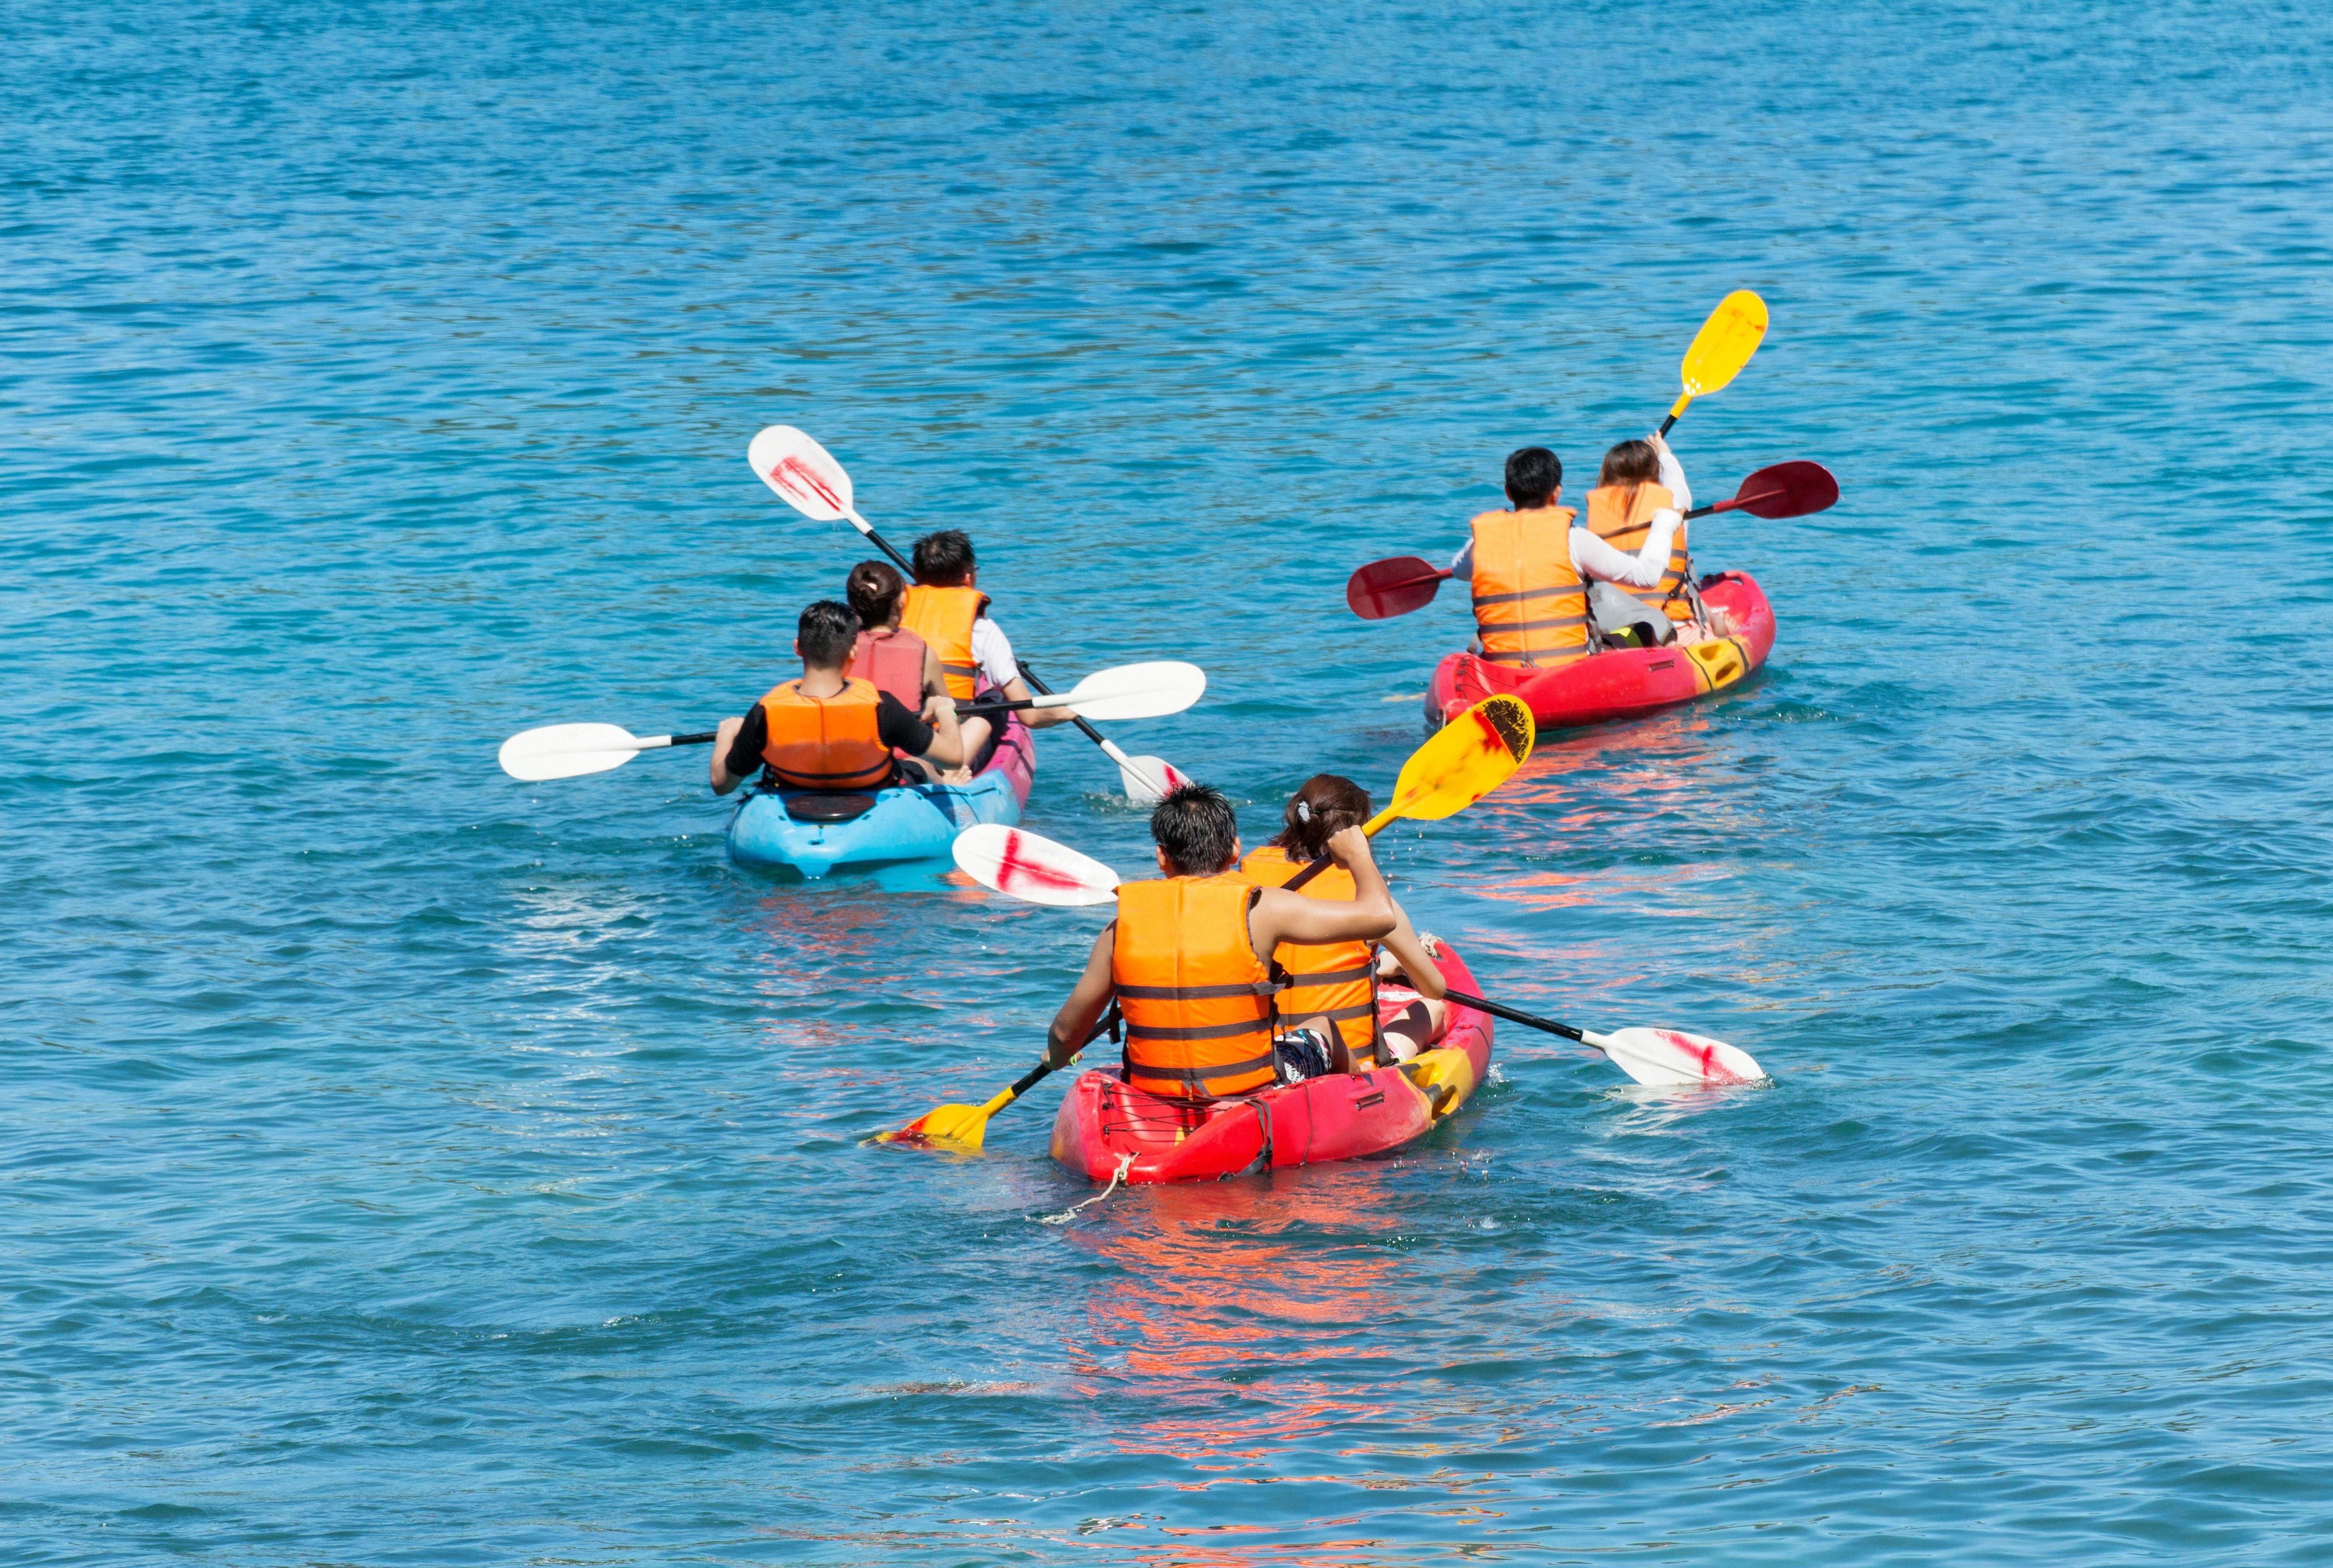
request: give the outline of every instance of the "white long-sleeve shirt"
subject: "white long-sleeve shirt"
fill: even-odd
[[[1675,512],[1656,512],[1647,540],[1634,558],[1623,553],[1587,529],[1574,525],[1570,533],[1570,554],[1574,569],[1585,577],[1646,588],[1656,587],[1666,569],[1675,530],[1682,525],[1682,513],[1692,509],[1691,489],[1675,456],[1665,449],[1660,452],[1660,483],[1674,493]],[[1455,580],[1471,583],[1474,542],[1471,537],[1452,561],[1451,570]]]

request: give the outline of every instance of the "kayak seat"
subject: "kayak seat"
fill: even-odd
[[[851,821],[871,811],[877,804],[876,796],[861,793],[802,793],[784,797],[787,815],[793,820],[809,823],[831,824]]]

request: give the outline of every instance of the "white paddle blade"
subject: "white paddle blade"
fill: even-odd
[[[620,727],[603,723],[578,723],[542,727],[518,733],[504,742],[499,751],[500,765],[510,777],[525,781],[542,781],[597,773],[620,767],[646,748],[643,741]]]
[[[847,473],[817,441],[795,427],[774,425],[761,431],[749,445],[749,464],[770,488],[807,517],[822,521],[846,521],[853,510],[852,484]]]
[[[1112,902],[1118,879],[1112,869],[1058,843],[1032,833],[1000,824],[981,824],[967,829],[955,839],[952,853],[957,866],[984,886],[1022,901],[1051,906],[1080,906]]]
[[[1045,706],[1070,706],[1081,716],[1099,722],[1120,722],[1161,717],[1188,710],[1205,694],[1206,675],[1197,665],[1176,661],[1159,661],[1114,667],[1087,677],[1058,703],[1041,698]]]
[[[1655,1086],[1708,1086],[1758,1084],[1768,1078],[1750,1054],[1723,1041],[1688,1032],[1648,1028],[1628,1028],[1606,1036],[1583,1030],[1586,1043],[1599,1049],[1637,1083]]]
[[[1195,781],[1159,758],[1153,756],[1137,756],[1127,759],[1121,764],[1121,781],[1128,798],[1137,805],[1156,806],[1169,793]]]

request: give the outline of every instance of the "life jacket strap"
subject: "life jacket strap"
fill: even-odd
[[[1269,1032],[1269,1014],[1260,1013],[1254,1018],[1217,1025],[1167,1028],[1141,1025],[1128,1019],[1125,1025],[1128,1039],[1191,1042],[1236,1037],[1243,1035]],[[1206,1070],[1205,1076],[1230,1076],[1232,1068],[1216,1067]],[[1145,1066],[1145,1073],[1153,1070]]]

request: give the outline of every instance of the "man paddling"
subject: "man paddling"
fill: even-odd
[[[950,695],[959,703],[972,698],[982,677],[1011,701],[1028,701],[1032,693],[1020,674],[1011,642],[987,612],[990,600],[978,591],[976,562],[969,538],[958,530],[943,530],[916,540],[910,555],[917,582],[907,589],[900,624],[936,652]],[[966,754],[975,766],[984,759],[996,724],[984,717],[964,722]],[[1077,716],[1072,709],[1023,710],[1022,722],[1032,731],[1073,722]]]
[[[965,757],[951,700],[938,697],[926,706],[928,722],[868,681],[845,674],[859,633],[859,619],[847,604],[820,600],[801,611],[795,649],[803,664],[801,677],[780,684],[743,716],[721,721],[713,749],[709,778],[716,794],[726,795],[760,769],[770,781],[790,788],[838,792],[872,790],[892,782],[898,769],[894,750],[946,769],[961,766]]]
[[[1683,515],[1672,506],[1653,512],[1640,549],[1631,558],[1585,528],[1575,526],[1576,512],[1560,506],[1562,466],[1553,452],[1536,446],[1519,449],[1505,461],[1504,487],[1512,505],[1472,519],[1469,540],[1451,564],[1455,580],[1470,583],[1483,659],[1509,666],[1557,667],[1589,654],[1587,579],[1592,578],[1649,589],[1661,582]]]
[[[1324,901],[1277,887],[1260,887],[1236,871],[1241,851],[1234,810],[1220,791],[1191,784],[1171,793],[1153,812],[1150,824],[1162,880],[1119,883],[1117,919],[1097,937],[1083,973],[1051,1026],[1047,1062],[1061,1067],[1083,1046],[1109,1002],[1117,999],[1126,1025],[1125,1065],[1129,1085],[1165,1097],[1199,1101],[1233,1097],[1331,1071],[1339,1043],[1333,1021],[1320,1014],[1302,1018],[1276,1039],[1272,999],[1281,980],[1269,958],[1284,942],[1309,945],[1375,941],[1393,931],[1399,917],[1361,830],[1349,826],[1329,837],[1328,853],[1352,876],[1354,897]]]

